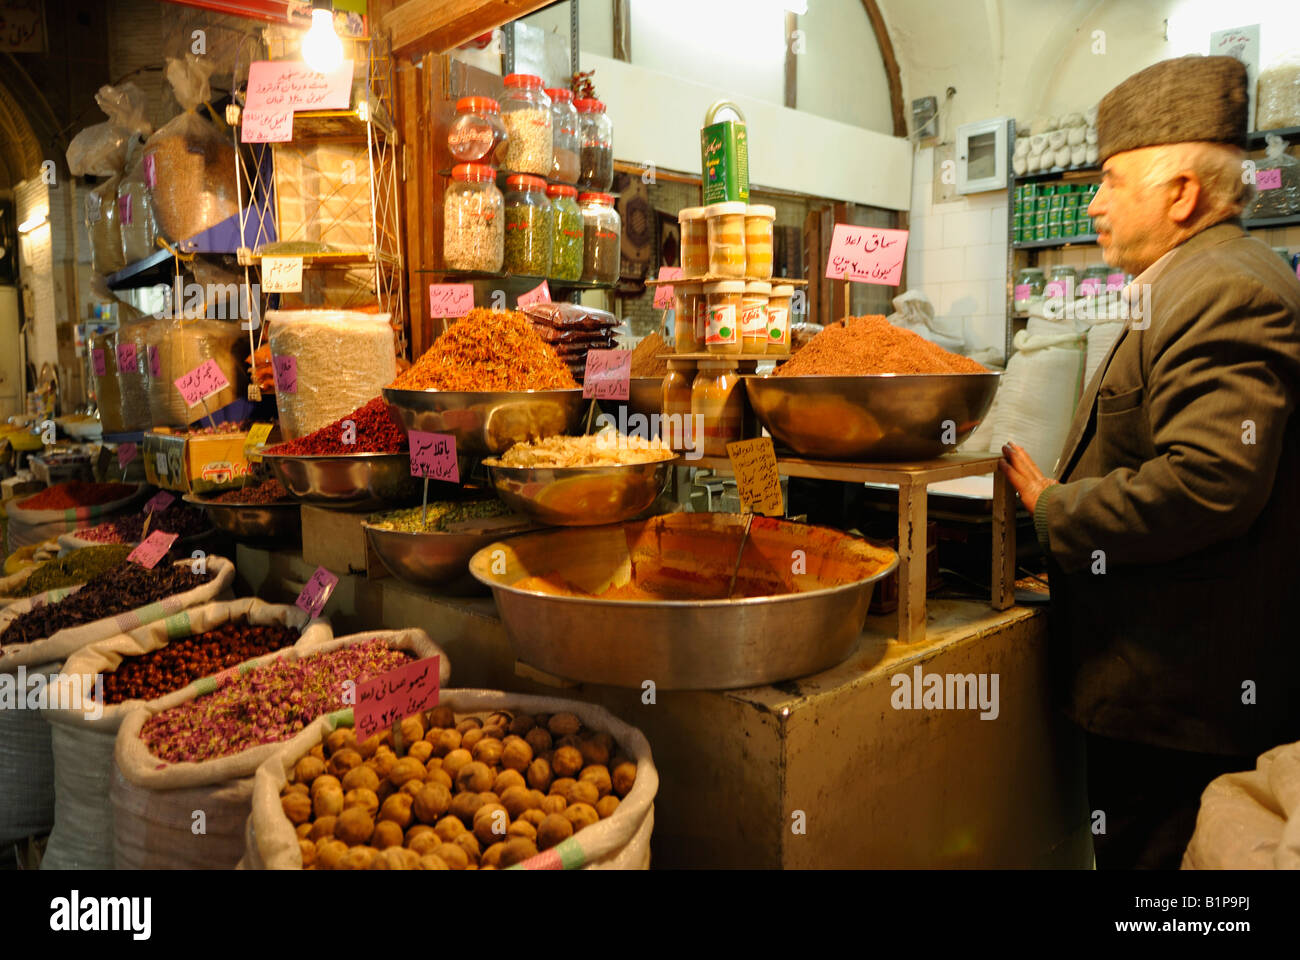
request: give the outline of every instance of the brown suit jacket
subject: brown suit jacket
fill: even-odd
[[[1207,229],[1176,249],[1150,287],[1151,316],[1127,328],[1084,392],[1059,462],[1056,485],[1039,503],[1035,518],[1049,545],[1056,672],[1070,716],[1093,733],[1173,748],[1218,753],[1246,754],[1300,738],[1300,644],[1291,597],[1300,592],[1300,417],[1293,415],[1300,397],[1300,282],[1275,253],[1232,220]]]

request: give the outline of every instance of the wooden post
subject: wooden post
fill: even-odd
[[[991,581],[992,589],[991,606],[997,610],[1006,610],[1014,604],[1015,596],[1016,548],[1016,504],[1015,493],[1004,473],[998,468],[994,473]]]
[[[927,485],[923,482],[913,482],[911,477],[900,478],[899,487],[898,567],[897,572],[898,596],[898,640],[902,643],[915,643],[923,641],[926,635],[926,565],[928,544],[927,531]]]

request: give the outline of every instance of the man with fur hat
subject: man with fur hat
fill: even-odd
[[[1066,713],[1087,733],[1089,809],[1105,814],[1094,842],[1098,867],[1177,867],[1193,829],[1201,791],[1215,775],[1254,767],[1255,754],[1300,737],[1300,644],[1292,604],[1300,579],[1300,281],[1268,246],[1244,232],[1239,216],[1254,194],[1244,155],[1247,99],[1245,67],[1233,58],[1193,56],[1161,62],[1130,77],[1104,97],[1097,113],[1103,184],[1089,207],[1107,263],[1137,276],[1124,295],[1137,308],[1149,301],[1149,315],[1133,316],[1083,393],[1052,480],[1015,443],[1004,446],[1002,467],[1031,513],[1050,568],[1052,647]]]

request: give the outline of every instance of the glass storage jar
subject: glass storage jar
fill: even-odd
[[[551,276],[556,279],[572,281],[580,280],[583,263],[583,217],[576,200],[577,192],[575,187],[561,184],[549,184],[546,191],[551,204],[553,225],[552,260]]]
[[[707,298],[707,321],[705,341],[705,348],[709,353],[726,354],[739,354],[742,350],[739,328],[745,285],[744,281],[721,281],[703,285],[703,291]]]
[[[599,100],[584,98],[573,101],[579,119],[579,169],[578,186],[584,190],[608,191],[613,183],[612,124],[606,114],[606,106]]]
[[[774,223],[776,215],[775,206],[758,204],[749,206],[745,216],[745,243],[746,277],[750,279],[769,280],[773,274],[774,250]]]
[[[768,303],[772,288],[771,284],[765,281],[747,281],[744,286],[741,308],[741,322],[742,352],[746,354],[766,354],[768,341]]]
[[[791,284],[777,284],[772,286],[771,293],[768,303],[768,325],[767,354],[785,355],[789,353],[790,311],[794,288]]]
[[[726,443],[743,440],[745,403],[744,392],[735,360],[701,360],[692,388],[691,401],[692,423],[702,424],[702,443],[697,440],[704,456],[727,456]]]
[[[620,264],[621,220],[613,205],[613,199],[608,193],[580,193],[578,200],[584,224],[582,280],[586,282],[613,283],[618,280]]]
[[[505,166],[510,171],[547,177],[551,175],[553,164],[553,121],[550,99],[544,91],[542,79],[538,76],[525,74],[510,74],[504,80],[506,91],[501,108],[503,121],[508,134],[506,146]]]
[[[448,150],[455,160],[462,163],[495,162],[495,151],[506,140],[506,129],[501,117],[500,105],[495,99],[475,96],[462,98],[457,101],[456,114],[449,127],[447,137]]]
[[[499,273],[503,265],[505,222],[503,214],[503,197],[495,184],[496,170],[490,166],[477,164],[460,164],[453,168],[452,179],[444,194],[444,232],[443,255],[446,267],[450,269],[494,273]]]
[[[507,178],[507,191],[504,202],[505,222],[504,253],[505,268],[510,273],[541,277],[547,277],[551,273],[553,229],[553,218],[551,206],[546,195],[546,184],[543,178],[515,173]]]
[[[580,145],[578,129],[579,125],[578,115],[573,103],[572,91],[565,88],[546,88],[545,92],[552,100],[553,150],[553,163],[550,178],[569,184],[576,184],[579,174],[579,153]]]
[[[1078,295],[1082,297],[1095,298],[1105,293],[1109,268],[1105,263],[1088,265],[1079,283]]]
[[[687,360],[667,360],[668,374],[663,378],[661,389],[662,439],[674,450],[690,449],[694,444],[695,433],[692,429],[692,387],[695,376],[695,362]]]
[[[1070,300],[1074,298],[1078,276],[1075,268],[1067,265],[1056,265],[1051,268],[1051,272],[1044,293],[1045,297]]]
[[[1013,291],[1013,305],[1016,312],[1023,313],[1029,310],[1032,298],[1043,296],[1046,284],[1044,272],[1041,268],[1023,268],[1018,272]]]
[[[709,274],[713,276],[739,279],[745,277],[746,266],[745,245],[745,216],[748,205],[741,202],[724,202],[711,205],[705,209],[709,258]]]
[[[685,277],[704,277],[709,271],[707,226],[704,207],[688,207],[679,211],[679,218],[681,254],[681,263]]]
[[[697,283],[679,282],[674,285],[674,349],[676,353],[695,353],[702,352],[704,347],[701,335],[702,321],[707,305],[702,290],[702,285]]]

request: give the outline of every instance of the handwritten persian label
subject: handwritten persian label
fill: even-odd
[[[408,434],[410,453],[410,471],[412,476],[459,483],[459,473],[455,439],[452,435],[411,430]]]
[[[632,350],[589,350],[586,355],[583,391],[583,397],[587,399],[628,400],[630,392],[630,371]]]
[[[106,376],[107,370],[105,352],[103,349],[96,348],[91,350],[93,371],[96,376],[101,377]]]
[[[249,67],[245,112],[251,109],[290,110],[345,110],[349,108],[354,66],[353,60],[343,60],[336,69],[328,73],[319,73],[302,61],[253,61]]]
[[[1045,296],[1048,298],[1062,298],[1066,296],[1067,290],[1067,284],[1063,281],[1054,281],[1048,283],[1045,288]]]
[[[726,447],[735,477],[742,508],[769,516],[782,517],[785,511],[774,447],[771,438],[764,437],[728,443]]]
[[[167,553],[178,538],[178,534],[156,530],[149,534],[127,557],[128,561],[137,563],[149,569],[154,568],[157,564]]]
[[[1113,292],[1122,290],[1125,285],[1125,274],[1121,272],[1115,272],[1108,274],[1105,288],[1107,292]]]
[[[128,464],[136,458],[138,450],[137,444],[130,442],[120,443],[117,449],[117,456],[120,469],[125,470]]]
[[[174,381],[175,385],[180,392],[187,405],[192,407],[200,403],[208,397],[220,392],[230,386],[229,382],[214,359],[210,359]]]
[[[323,567],[318,567],[314,572],[295,601],[295,605],[306,612],[312,618],[318,617],[326,604],[338,582],[338,577],[334,575]]]
[[[547,281],[543,280],[541,284],[532,290],[520,295],[517,299],[517,306],[521,308],[537,303],[547,303],[551,302],[551,298]]]
[[[147,346],[147,356],[150,375],[156,379],[161,378],[161,365],[159,351],[156,346]]]
[[[172,494],[165,492],[159,492],[144,504],[143,512],[148,513],[165,510],[174,502],[175,498]]]
[[[1282,185],[1281,180],[1281,168],[1275,168],[1273,169],[1258,171],[1256,178],[1256,185],[1258,190],[1263,191],[1267,190],[1280,189]]]
[[[437,705],[439,696],[440,656],[434,656],[413,661],[357,685],[354,709],[354,730],[361,741],[390,728],[396,722]]]
[[[1022,301],[1030,299],[1032,292],[1032,286],[1029,284],[1019,284],[1014,287],[1013,296],[1013,300]]]
[[[251,462],[257,463],[263,461],[260,452],[273,428],[273,424],[267,423],[255,423],[250,427],[244,443],[244,457]]]
[[[293,141],[293,110],[278,108],[273,109],[265,108],[246,109],[241,113],[241,143],[281,143]]]
[[[273,372],[277,393],[292,394],[297,393],[297,369],[296,356],[272,356]]]
[[[909,231],[835,224],[825,274],[828,279],[843,279],[876,284],[896,286],[900,283]]]
[[[119,372],[129,374],[137,372],[138,357],[137,346],[133,343],[116,346],[116,359]]]
[[[275,256],[262,257],[262,292],[267,293],[296,293],[302,290],[303,259],[299,257]]]
[[[656,288],[652,305],[654,309],[670,309],[673,305],[674,289],[672,284],[661,284]],[[658,273],[658,280],[673,280],[680,279],[684,276],[683,267],[660,267]]]
[[[436,318],[452,318],[465,316],[474,308],[474,287],[470,284],[431,284],[429,288],[430,300],[430,316]]]

